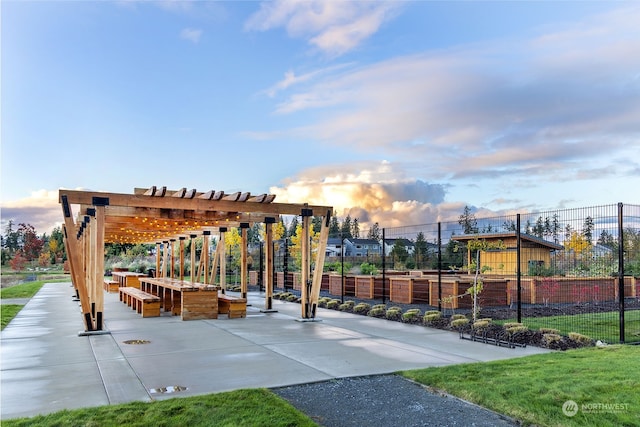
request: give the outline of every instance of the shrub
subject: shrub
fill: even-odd
[[[550,328],[540,328],[539,331],[541,333],[544,335],[545,334],[559,335],[560,333],[560,331],[556,329]]]
[[[292,294],[290,295],[286,298],[287,301],[292,302],[296,302],[298,299],[299,298],[295,295]]]
[[[573,332],[568,333],[568,338],[584,346],[589,346],[593,345],[593,339],[585,335],[579,333]]]
[[[543,342],[546,347],[549,347],[551,344],[559,342],[563,339],[562,338],[559,334],[551,333],[546,333],[544,334],[543,335]]]
[[[440,312],[436,311],[427,311],[423,317],[423,323],[428,324],[436,320],[440,320],[442,316]]]
[[[478,330],[485,329],[489,326],[490,322],[491,321],[486,319],[482,319],[474,322],[472,326],[474,327],[472,328]]]
[[[511,335],[514,335],[528,331],[528,327],[524,325],[515,323],[513,324],[507,328],[505,323],[505,331]]]
[[[402,315],[402,309],[399,307],[391,307],[386,311],[385,316],[388,320],[400,320]]]
[[[374,275],[378,274],[378,270],[376,266],[372,264],[366,262],[361,264],[360,268],[361,272],[361,274],[366,275]]]
[[[332,299],[328,297],[320,297],[318,301],[318,306],[323,308],[327,308],[327,303]]]
[[[345,302],[339,305],[338,309],[341,311],[352,311],[354,307],[355,303],[354,301],[345,301]]]
[[[467,325],[470,321],[465,316],[464,318],[460,318],[454,319],[451,321],[451,327],[456,329],[461,328]]]
[[[371,307],[370,304],[364,303],[359,303],[353,307],[353,312],[357,314],[366,314],[370,311]]]
[[[421,310],[419,309],[410,309],[403,313],[402,316],[402,321],[410,323],[415,321],[420,318],[421,314]]]
[[[379,317],[377,318],[384,317],[386,314],[386,306],[384,305],[377,305],[373,307],[372,307],[370,311],[366,314],[369,316],[372,317]]]
[[[452,321],[460,319],[466,319],[466,316],[462,314],[455,314],[451,316],[451,319]]]
[[[335,309],[339,307],[340,303],[340,300],[335,299],[331,299],[328,303],[327,301],[327,308],[331,309]]]

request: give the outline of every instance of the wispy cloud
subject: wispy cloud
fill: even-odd
[[[640,7],[633,6],[525,40],[506,40],[402,57],[321,76],[311,84],[292,92],[275,106],[275,112],[283,114],[322,112],[318,120],[309,119],[307,126],[290,130],[294,137],[358,149],[365,153],[376,150],[402,163],[410,174],[429,180],[498,176],[502,174],[549,180],[593,175],[593,170],[602,170],[623,152],[629,163],[626,171],[638,167],[640,155],[640,82],[636,74],[640,65]]]
[[[261,3],[260,10],[252,15],[245,24],[245,29],[249,31],[265,31],[281,27],[285,27],[290,37],[306,39],[308,43],[331,57],[337,57],[356,48],[379,30],[385,21],[392,19],[401,7],[402,3],[393,1],[377,2],[343,1],[302,1],[279,0]]]
[[[9,201],[3,202],[1,206],[2,214],[1,225],[3,232],[9,220],[13,220],[16,223],[24,223],[33,225],[36,230],[39,234],[44,233],[49,234],[53,227],[62,224],[62,210],[58,201],[58,190],[43,190],[33,191],[30,196],[19,200]]]
[[[198,43],[203,33],[202,29],[186,28],[181,31],[180,36],[181,39],[187,40],[194,43]]]

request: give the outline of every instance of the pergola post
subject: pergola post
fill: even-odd
[[[203,283],[209,283],[208,278],[209,280],[209,272],[208,268],[209,264],[209,255],[210,239],[209,237],[211,232],[208,230],[203,230],[203,245],[201,259],[204,258],[203,264],[204,278]]]
[[[272,302],[273,294],[273,269],[274,265],[273,236],[273,225],[275,222],[275,217],[266,217],[264,222],[265,224],[265,256],[266,260],[265,273],[265,307],[263,312],[269,312],[274,311]]]
[[[155,268],[156,273],[155,276],[158,277],[162,277],[160,269],[161,269],[161,244],[160,242],[156,242],[156,270]]]
[[[250,226],[249,223],[240,223],[241,237],[241,298],[247,298],[247,284],[248,272],[247,263],[248,241],[248,230]]]
[[[227,227],[220,227],[220,239],[218,244],[219,250],[217,253],[219,257],[220,273],[220,284],[223,294],[226,293],[227,286],[226,281],[226,242],[225,235],[226,237]]]
[[[309,318],[309,309],[310,283],[309,279],[310,275],[310,219],[313,214],[312,210],[304,207],[301,212],[302,219],[301,240],[301,317],[305,319]]]
[[[186,238],[184,236],[180,236],[179,239],[179,280],[183,281],[184,279],[185,262],[184,253],[184,242]]]
[[[169,273],[169,277],[173,279],[175,275],[175,249],[174,245],[175,239],[170,239],[170,254],[169,252],[170,259],[170,263],[169,267],[170,269]]]
[[[195,243],[194,239],[198,236],[193,234],[191,235],[190,236],[190,274],[191,282],[193,283],[197,282],[196,274],[195,273],[196,269],[195,248]]]
[[[105,204],[97,204],[95,208],[95,222],[94,220],[91,234],[92,238],[92,252],[94,255],[94,283],[96,290],[96,298],[95,302],[96,306],[95,320],[96,330],[103,330],[104,294],[102,290],[102,284],[104,281],[104,240],[105,218]]]

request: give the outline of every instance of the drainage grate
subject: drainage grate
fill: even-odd
[[[187,390],[187,387],[181,386],[169,386],[165,387],[155,388],[150,389],[150,393],[155,394],[166,394],[183,391]]]
[[[133,340],[128,340],[122,342],[125,344],[147,344],[151,342],[147,340],[135,339]]]

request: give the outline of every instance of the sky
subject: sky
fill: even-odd
[[[4,0],[1,5],[1,152],[0,212],[3,232],[8,220],[32,224],[40,234],[63,222],[57,194],[60,188],[127,193],[150,186],[276,194],[276,201],[331,205],[340,217],[358,218],[362,229],[374,222],[386,227],[456,220],[466,205],[479,217],[640,201],[640,3],[623,1],[495,1],[190,1],[52,1]]]

